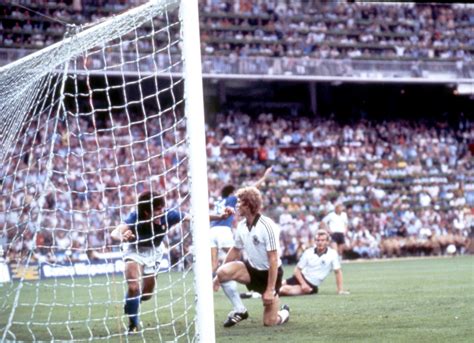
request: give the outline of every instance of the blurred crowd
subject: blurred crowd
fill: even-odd
[[[332,59],[445,60],[471,62],[474,52],[474,34],[472,28],[474,21],[474,7],[469,5],[437,4],[414,4],[349,3],[342,1],[255,0],[199,0],[200,10],[202,51],[205,56],[226,56],[230,59],[248,57],[311,57],[315,59]],[[11,4],[0,5],[0,48],[42,48],[62,39],[67,28],[64,22],[78,25],[98,21],[102,18],[117,14],[144,1],[106,0],[62,0],[57,2],[24,0],[17,3],[35,11],[29,11],[22,7]],[[152,44],[140,39],[137,43],[144,44],[143,49],[152,49]],[[56,22],[39,15],[39,12],[64,23]],[[128,48],[134,53],[134,43]],[[162,39],[167,40],[166,34]]]
[[[399,120],[382,122],[361,120],[347,124],[328,118],[282,117],[267,113],[249,115],[235,110],[216,115],[215,123],[207,126],[208,173],[211,211],[223,185],[231,183],[238,187],[259,178],[268,166],[274,169],[262,189],[265,202],[264,211],[278,222],[282,229],[283,258],[289,263],[295,262],[302,251],[313,243],[314,234],[324,216],[332,211],[336,204],[343,204],[349,219],[346,253],[348,257],[373,257],[444,254],[448,245],[455,245],[458,252],[463,253],[467,247],[473,224],[474,194],[473,152],[474,128],[470,120],[461,118],[456,127],[441,123]],[[135,207],[138,194],[146,188],[165,194],[168,207],[189,211],[189,200],[184,122],[179,110],[172,115],[118,116],[111,121],[100,122],[86,116],[72,116],[71,120],[58,122],[55,132],[52,119],[29,120],[13,154],[4,166],[2,178],[2,198],[0,202],[0,222],[3,228],[0,243],[4,247],[9,261],[29,257],[34,261],[66,261],[100,257],[101,253],[118,252],[118,246],[111,243],[109,232]],[[189,254],[190,242],[189,228],[184,224],[171,231],[166,241],[173,264]]]
[[[11,155],[2,168],[1,183],[2,197],[0,203],[0,242],[10,260],[28,257],[33,250],[32,259],[40,261],[64,261],[98,257],[100,253],[118,251],[118,246],[112,244],[109,232],[136,208],[138,196],[145,189],[165,194],[168,208],[187,210],[189,197],[187,189],[187,164],[184,129],[184,120],[180,112],[164,109],[158,114],[148,114],[145,120],[134,112],[132,120],[122,113],[108,123],[95,119],[90,115],[71,115],[69,119],[55,124],[55,119],[48,117],[48,111],[35,119],[31,119],[26,123]],[[180,227],[171,233],[167,242],[169,246],[179,250],[179,254],[188,249],[190,242],[189,234],[183,233],[184,228]]]
[[[323,59],[352,58],[425,59],[457,59],[472,61],[474,36],[471,28],[474,22],[474,9],[470,7],[442,6],[405,4],[390,5],[379,3],[348,3],[337,1],[259,1],[243,0],[239,1],[209,0],[201,2],[202,39],[204,43],[204,51],[208,54],[223,54],[228,55],[230,50],[238,56],[258,56],[297,57],[306,56]]]
[[[472,153],[474,137],[472,122],[461,118],[457,127],[451,127],[445,123],[413,122],[400,120],[383,122],[358,121],[349,125],[326,119],[309,118],[287,119],[264,113],[254,118],[238,111],[218,116],[216,129],[209,134],[208,152],[210,164],[210,189],[218,189],[227,182],[243,183],[262,172],[266,166],[273,166],[273,176],[264,190],[267,212],[271,213],[283,229],[284,256],[293,262],[299,253],[312,244],[312,239],[323,217],[334,209],[336,203],[344,204],[349,218],[347,256],[375,257],[428,254],[442,254],[450,243],[462,251],[466,248],[473,224],[474,192],[474,174],[472,170]]]

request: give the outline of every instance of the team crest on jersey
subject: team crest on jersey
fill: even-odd
[[[253,237],[253,241],[254,245],[256,245],[260,244],[260,242],[257,236],[253,236],[252,239]]]

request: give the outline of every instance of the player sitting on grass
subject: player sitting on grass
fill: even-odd
[[[280,296],[290,296],[297,295],[314,294],[318,292],[318,287],[329,274],[334,269],[336,279],[337,293],[341,295],[350,293],[343,290],[343,279],[341,267],[338,254],[335,250],[329,247],[330,241],[328,232],[324,230],[318,230],[316,234],[316,247],[305,250],[298,263],[295,268],[293,276],[283,281],[280,291]]]

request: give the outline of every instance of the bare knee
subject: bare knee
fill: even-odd
[[[220,283],[225,282],[230,280],[231,278],[231,274],[226,271],[225,268],[218,268],[216,274]]]
[[[142,301],[146,301],[150,299],[151,299],[155,285],[155,280],[153,275],[148,275],[144,277],[142,291]]]
[[[150,294],[144,294],[146,295],[142,295],[141,300],[142,301],[146,301],[151,299],[152,297],[152,295]]]
[[[273,326],[277,325],[279,320],[279,316],[278,315],[274,318],[264,318],[263,323],[264,326]]]
[[[266,326],[272,326],[276,324],[272,323],[274,322],[268,319],[264,319],[263,321],[263,325]]]
[[[140,286],[138,282],[134,281],[130,281],[128,284],[128,292],[129,296],[138,296],[140,293]]]
[[[152,298],[153,292],[153,288],[151,287],[147,287],[142,290],[142,294],[141,299],[142,301],[146,301]]]

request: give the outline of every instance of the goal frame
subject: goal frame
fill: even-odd
[[[193,234],[195,263],[194,268],[197,296],[196,316],[197,323],[198,341],[215,343],[214,304],[213,300],[210,243],[208,194],[207,171],[206,158],[199,158],[206,155],[203,94],[200,46],[200,39],[198,5],[197,0],[181,0],[181,17],[183,21],[183,56],[185,60],[183,72],[185,76],[184,94],[185,100],[185,115],[187,119],[187,133],[189,141],[189,164],[191,183],[192,230]],[[199,182],[201,178],[206,179]]]
[[[215,342],[214,306],[212,284],[212,276],[210,246],[207,170],[206,158],[205,129],[200,44],[198,0],[151,0],[146,3],[130,10],[111,19],[118,20],[132,13],[147,13],[150,8],[159,4],[168,9],[178,4],[181,24],[183,68],[186,132],[189,155],[189,168],[191,213],[191,228],[193,240],[193,265],[195,289],[195,340],[202,342]],[[60,59],[56,48],[66,53],[61,56],[69,56],[91,48],[97,41],[92,42],[88,45],[73,45],[76,38],[84,35],[85,30],[76,34],[65,38],[61,41],[0,68],[0,76],[10,79],[15,77],[13,70],[21,65],[25,71],[25,75],[31,76],[28,83],[33,84],[47,73],[53,71],[65,75],[69,72],[67,66],[68,58]],[[0,94],[16,92],[21,95],[23,85],[19,84],[11,89],[0,88]],[[89,33],[103,29],[106,22],[102,22],[86,30]],[[45,65],[41,65],[36,62],[37,58],[45,55],[50,57]],[[6,111],[7,105],[0,105],[0,112]],[[7,337],[9,325],[7,323],[3,337]],[[19,111],[26,110],[29,104],[25,103]],[[0,159],[2,162],[5,156],[0,153]],[[151,18],[140,18],[144,21]],[[13,312],[10,316],[10,323],[13,316]]]

